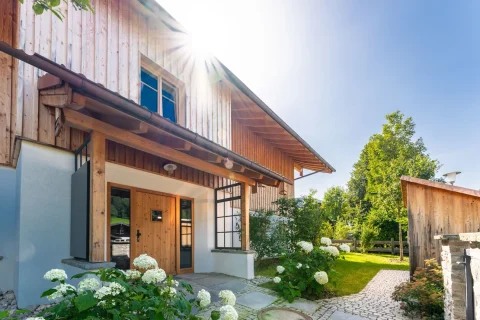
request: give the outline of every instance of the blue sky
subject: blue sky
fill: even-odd
[[[386,114],[398,109],[408,116],[412,116],[417,125],[417,136],[423,138],[431,156],[444,164],[439,173],[459,170],[463,173],[458,177],[456,185],[476,189],[480,188],[480,35],[480,1],[336,1],[306,0],[203,0],[158,0],[165,8],[199,39],[264,101],[329,162],[337,169],[334,174],[318,174],[296,182],[296,195],[306,194],[310,188],[318,189],[320,199],[327,188],[334,185],[346,185],[352,166],[369,137],[380,130]]]

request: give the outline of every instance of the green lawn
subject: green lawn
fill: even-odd
[[[329,284],[329,289],[333,292],[335,296],[342,296],[357,293],[361,291],[371,279],[375,276],[377,272],[383,269],[398,270],[409,270],[408,256],[404,262],[400,262],[398,256],[378,254],[349,253],[345,255],[345,260],[339,258],[336,263],[336,274]],[[278,260],[273,259],[263,261],[256,266],[255,271],[256,275],[274,277]],[[268,288],[272,288],[274,283],[270,282],[261,286]]]
[[[123,223],[128,225],[130,224],[130,220],[125,218],[113,217],[111,217],[111,224],[119,223]]]

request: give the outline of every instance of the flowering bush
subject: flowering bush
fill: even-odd
[[[44,311],[37,318],[27,318],[33,320],[76,319],[133,319],[137,320],[148,319],[200,319],[192,314],[192,305],[201,310],[208,306],[211,301],[210,293],[202,289],[197,296],[187,301],[186,294],[194,295],[192,288],[189,284],[176,281],[163,270],[158,267],[157,261],[146,255],[141,255],[135,259],[133,263],[140,270],[129,270],[125,272],[114,268],[78,274],[71,278],[85,278],[79,282],[77,288],[64,282],[67,278],[65,271],[58,269],[51,270],[44,275],[45,279],[58,284],[53,288],[46,291],[41,296],[59,302]],[[211,319],[238,320],[238,315],[234,307],[236,298],[232,291],[224,290],[218,295],[226,305],[218,311],[214,310],[210,313]]]
[[[401,307],[407,315],[417,316],[418,315],[423,319],[444,319],[444,299],[443,295],[444,291],[442,269],[435,259],[425,260],[425,268],[417,268],[414,274],[412,281],[403,283],[396,287],[392,297],[395,300],[401,302]]]
[[[298,297],[304,296],[309,297],[319,297],[325,289],[325,285],[329,280],[329,273],[332,273],[335,261],[339,256],[339,250],[333,246],[329,246],[316,248],[310,242],[301,241],[297,243],[297,249],[291,254],[281,256],[281,265],[277,267],[277,275],[273,279],[277,289],[281,296],[291,302]],[[331,240],[327,238],[322,238],[321,242],[325,244],[331,244]]]

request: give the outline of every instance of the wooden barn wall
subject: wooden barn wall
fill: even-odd
[[[407,183],[407,205],[409,224],[409,245],[410,271],[412,275],[416,268],[424,266],[424,260],[431,258],[435,258],[440,262],[441,244],[439,240],[434,240],[434,235],[447,234],[457,234],[467,232],[480,232],[480,199],[476,197],[449,191],[416,184]]]
[[[294,179],[294,164],[292,159],[270,144],[266,140],[252,132],[245,126],[241,124],[236,120],[232,118],[232,150],[270,169],[283,175],[293,181]],[[257,193],[251,195],[251,210],[275,210],[277,207],[271,204],[281,196],[279,188],[266,186],[265,188],[259,188]],[[294,186],[286,184],[287,196],[294,197]]]
[[[179,35],[168,29],[155,18],[144,16],[131,6],[132,1],[110,0],[92,0],[95,13],[75,10],[70,1],[61,3],[60,10],[64,17],[62,22],[48,11],[37,17],[31,9],[33,0],[25,0],[24,5],[18,5],[18,28],[13,24],[12,11],[16,0],[2,0],[0,4],[0,14],[2,18],[1,37],[12,43],[11,28],[18,30],[18,42],[13,45],[31,54],[38,53],[76,72],[84,74],[88,78],[134,101],[139,102],[139,80],[141,55],[144,55],[171,73],[185,84],[185,126],[195,132],[227,148],[231,148],[231,89],[221,81],[215,80],[207,74],[204,62],[194,58],[185,48],[185,36]],[[38,103],[37,79],[44,72],[20,61],[15,72],[18,76],[18,83],[9,81],[12,59],[2,55],[0,62],[8,68],[1,68],[0,92],[2,104],[0,106],[0,125],[8,129],[0,131],[0,163],[8,165],[11,152],[11,142],[15,135],[21,136],[69,149],[74,149],[80,145],[84,137],[84,133],[68,128],[64,129],[58,137],[54,137],[54,117],[48,108]]]
[[[106,161],[115,163],[146,171],[168,177],[189,182],[211,188],[223,187],[227,180],[223,178],[177,163],[144,152],[112,141],[107,141]],[[163,167],[167,163],[175,163],[178,167],[170,177]]]

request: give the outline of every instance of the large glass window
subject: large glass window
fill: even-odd
[[[110,243],[111,261],[116,263],[116,267],[122,269],[130,269],[130,190],[113,187],[111,188],[110,209]]]
[[[162,107],[163,117],[164,117],[172,121],[172,122],[176,122],[176,90],[174,86],[165,81],[162,81]]]
[[[216,221],[216,248],[241,249],[241,184],[235,184],[215,189]]]
[[[193,215],[192,200],[180,199],[180,269],[192,268],[193,265],[192,260],[193,255],[192,250],[192,241]]]

